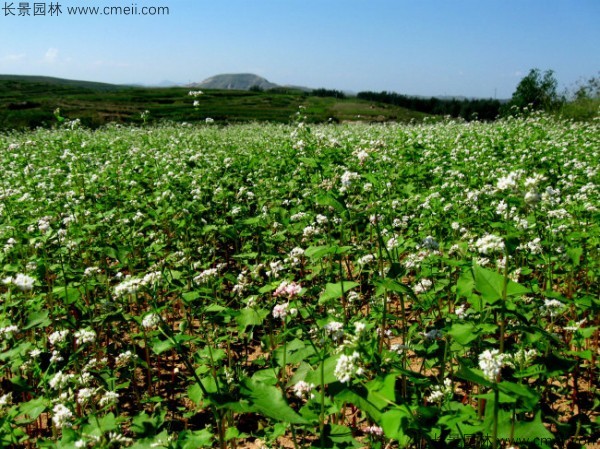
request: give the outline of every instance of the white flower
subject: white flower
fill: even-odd
[[[70,373],[65,375],[62,371],[58,371],[49,382],[50,387],[55,390],[59,390],[63,388],[67,385],[70,380],[74,378],[74,375]]]
[[[193,279],[197,284],[201,284],[206,283],[215,278],[217,277],[218,271],[216,268],[211,268],[203,271]]]
[[[344,190],[349,187],[352,183],[352,181],[360,178],[359,174],[355,172],[345,171],[341,178],[342,187]]]
[[[11,325],[1,328],[0,329],[0,337],[2,336],[11,337],[13,333],[17,333],[19,330],[18,326],[12,325]]]
[[[118,399],[119,398],[119,394],[115,392],[111,391],[106,391],[102,397],[99,402],[99,405],[102,407],[115,403]]]
[[[22,291],[32,291],[35,281],[35,279],[25,274],[19,273],[13,278],[7,278],[3,280],[3,283],[8,284],[12,284],[18,289]]]
[[[527,350],[519,349],[516,353],[512,354],[505,354],[503,360],[504,364],[516,369],[522,369],[529,365],[532,361],[537,355],[537,351],[534,349]]]
[[[365,433],[376,436],[383,436],[383,429],[380,427],[376,425],[371,425],[373,426],[370,426],[365,429]]]
[[[344,335],[343,328],[343,323],[334,321],[327,323],[324,327],[324,329],[331,337],[335,342],[342,340]]]
[[[354,323],[355,329],[355,333],[356,335],[360,335],[362,333],[366,330],[366,325],[362,322],[359,321]]]
[[[96,267],[87,267],[84,272],[84,276],[86,277],[90,277],[101,273],[101,272],[100,268]]]
[[[459,306],[459,307],[455,309],[455,313],[460,319],[464,319],[466,315],[466,311],[467,307],[465,304],[463,304]]]
[[[94,389],[90,388],[81,388],[77,393],[77,403],[81,405],[85,404],[94,394]]]
[[[11,404],[12,402],[12,392],[0,396],[0,410],[4,407],[5,407]]]
[[[564,306],[564,304],[559,301],[555,299],[544,299],[544,304],[539,308],[543,316],[549,315],[553,317],[559,313]]]
[[[129,350],[126,351],[118,355],[115,359],[115,365],[118,367],[122,367],[127,365],[132,359],[136,357],[136,355],[134,354]]]
[[[443,381],[443,385],[437,385],[433,386],[431,394],[427,397],[427,401],[431,403],[442,403],[445,398],[452,396],[453,392],[451,379],[447,378]]]
[[[48,340],[50,344],[54,346],[65,341],[66,338],[69,333],[69,330],[63,330],[61,331],[56,331],[52,333],[48,336]]]
[[[524,199],[527,204],[532,205],[539,203],[541,200],[541,195],[536,192],[532,191],[528,191],[525,195]]]
[[[428,236],[423,240],[422,245],[422,247],[428,250],[434,250],[434,251],[439,249],[439,244],[432,236]]]
[[[415,294],[420,294],[424,293],[428,291],[432,288],[433,284],[433,283],[430,279],[424,278],[419,280],[417,284],[414,286],[413,290]]]
[[[518,174],[514,172],[511,173],[505,177],[501,177],[498,179],[497,186],[498,189],[501,190],[515,189],[517,186],[517,178]]]
[[[389,239],[386,244],[386,248],[389,250],[391,250],[398,247],[400,243],[396,237],[393,237]]]
[[[283,280],[272,295],[275,297],[285,296],[289,298],[292,298],[300,293],[302,288],[301,285],[294,282],[290,282]]]
[[[316,222],[321,225],[324,224],[328,223],[328,219],[326,216],[319,214],[315,217]]]
[[[150,314],[145,315],[142,321],[142,326],[147,329],[152,328],[156,326],[160,323],[161,320],[159,315],[154,313],[148,313]]]
[[[476,249],[482,254],[486,255],[490,253],[503,251],[505,246],[502,238],[498,236],[491,234],[487,234],[479,239],[475,242]]]
[[[312,399],[316,396],[312,392],[316,385],[301,380],[292,387],[294,394],[299,398],[303,398]]]
[[[370,263],[375,259],[374,255],[370,254],[368,254],[362,257],[358,260],[358,264],[362,266],[366,265]]]
[[[116,297],[121,297],[130,294],[134,294],[138,291],[141,286],[141,280],[127,276],[124,281],[115,287],[114,291]]]
[[[94,342],[96,338],[96,334],[95,331],[86,329],[81,329],[74,333],[75,340],[77,345]]]
[[[491,350],[486,350],[479,355],[479,366],[482,370],[485,378],[492,382],[496,382],[499,375],[504,362],[505,355],[499,353],[497,349]]]
[[[363,371],[358,367],[356,362],[359,360],[359,353],[355,351],[351,356],[343,354],[339,358],[334,371],[334,375],[339,382],[344,383],[348,383],[354,374],[359,374]]]
[[[272,311],[272,313],[274,318],[279,318],[283,320],[287,315],[288,313],[289,303],[285,302],[287,303],[275,305]]]
[[[54,426],[58,429],[65,427],[70,427],[72,424],[69,422],[73,416],[72,412],[68,408],[62,404],[56,404],[53,408],[53,415],[52,419]]]

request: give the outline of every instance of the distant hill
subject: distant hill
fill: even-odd
[[[27,75],[0,75],[0,81],[7,81],[19,83],[21,82],[42,84],[46,85],[63,86],[96,90],[97,91],[113,91],[121,89],[126,86],[113,84],[78,80],[74,80],[59,78],[45,76]]]
[[[186,85],[189,87],[209,89],[230,90],[249,90],[254,87],[257,87],[263,90],[267,90],[281,86],[270,82],[264,78],[254,74],[220,74],[206,79],[199,83],[193,83]]]

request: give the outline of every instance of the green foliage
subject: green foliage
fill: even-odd
[[[530,108],[537,110],[553,111],[557,109],[564,103],[564,99],[557,92],[558,83],[552,70],[548,70],[542,74],[539,69],[531,69],[529,73],[519,82],[509,105],[519,109]]]
[[[0,447],[201,448],[231,449],[242,446],[349,448],[486,447],[487,443],[528,447],[558,446],[564,440],[597,441],[598,392],[591,387],[597,374],[599,287],[598,153],[600,134],[597,122],[570,122],[539,112],[489,123],[448,121],[409,125],[314,125],[303,121],[302,108],[294,125],[199,126],[155,123],[156,110],[139,126],[107,126],[94,131],[66,120],[50,129],[0,134],[0,161],[5,169],[0,184]],[[268,92],[231,94],[241,102],[265,99]],[[208,92],[197,101],[210,105],[218,92]],[[309,97],[313,105],[328,105],[332,98]]]

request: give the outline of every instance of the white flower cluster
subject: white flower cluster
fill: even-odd
[[[12,404],[12,392],[0,396],[0,410],[4,409],[3,408],[8,406]]]
[[[117,367],[121,367],[125,366],[132,360],[137,356],[129,350],[126,351],[116,356],[115,361],[115,366]]]
[[[301,399],[312,399],[316,396],[311,392],[315,389],[315,385],[301,380],[295,384],[292,388],[293,392],[294,392],[295,396]]]
[[[58,371],[49,381],[49,385],[52,389],[56,390],[60,390],[67,386],[67,385],[75,376],[71,373],[64,374],[62,371]]]
[[[53,408],[53,413],[52,420],[54,425],[57,429],[61,429],[64,427],[71,427],[72,423],[69,421],[73,418],[73,414],[65,405],[58,403]]]
[[[77,345],[81,345],[87,343],[93,343],[96,339],[96,332],[92,330],[86,329],[81,329],[74,333],[75,340]]]
[[[342,354],[338,360],[334,371],[334,375],[338,381],[342,383],[346,383],[350,382],[351,378],[356,375],[360,376],[363,372],[363,370],[357,363],[360,358],[359,352],[354,351],[352,355],[348,355]]]
[[[7,338],[11,337],[13,333],[17,333],[20,329],[16,326],[14,325],[10,325],[2,328],[0,328],[0,337],[4,337]]]
[[[145,315],[142,321],[142,327],[146,328],[147,329],[153,328],[159,324],[161,320],[159,315],[155,313],[150,313],[146,315]]]
[[[6,285],[11,285],[15,286],[18,290],[23,291],[30,291],[34,288],[35,279],[25,274],[19,273],[14,278],[10,277],[5,278],[2,282]]]
[[[501,237],[491,234],[487,234],[480,238],[475,242],[475,246],[479,253],[487,255],[488,254],[496,252],[502,252],[505,247],[503,239]]]
[[[111,391],[106,391],[99,401],[99,406],[103,407],[114,404],[118,401],[119,395],[118,393]]]
[[[555,299],[544,299],[544,303],[539,309],[543,316],[547,316],[549,315],[552,317],[556,316],[564,307],[563,303]]]
[[[479,366],[482,370],[485,378],[492,382],[496,382],[499,375],[505,359],[506,355],[504,354],[500,354],[496,348],[491,350],[486,350],[479,355]]]
[[[384,433],[382,428],[380,426],[374,425],[370,425],[372,426],[369,426],[364,430],[366,434],[377,436],[383,436]]]
[[[343,323],[334,321],[327,323],[324,327],[324,329],[328,335],[332,338],[333,341],[338,342],[342,341],[344,334],[343,327]]]
[[[349,171],[345,171],[341,177],[341,180],[342,186],[340,189],[341,192],[345,192],[351,185],[354,180],[360,179],[360,175],[358,173]]]
[[[60,331],[55,331],[51,333],[48,337],[48,340],[51,345],[54,346],[65,341],[68,334],[69,334],[69,330],[62,330]]]
[[[432,288],[433,284],[431,280],[426,278],[422,278],[417,282],[413,288],[413,290],[415,294],[420,294],[424,293],[428,291]]]
[[[518,177],[519,174],[515,172],[510,172],[507,176],[498,178],[497,185],[497,189],[502,191],[507,190],[512,190],[516,189],[517,185]]]
[[[138,292],[140,288],[154,285],[159,282],[161,276],[161,272],[151,272],[146,274],[143,278],[132,278],[131,276],[127,276],[124,281],[115,287],[114,291],[116,297],[121,297],[130,294],[134,294]]]
[[[285,297],[292,298],[296,296],[300,293],[302,288],[300,284],[293,282],[286,281],[282,281],[273,294],[274,297],[280,297],[284,296]]]
[[[442,385],[436,385],[432,387],[431,394],[427,397],[427,401],[431,403],[435,403],[440,404],[447,398],[451,397],[453,394],[452,382],[450,378],[445,378]]]
[[[515,369],[522,369],[528,366],[533,360],[537,355],[537,351],[534,349],[526,350],[521,348],[513,354],[506,354],[503,360],[504,364],[511,367]]]

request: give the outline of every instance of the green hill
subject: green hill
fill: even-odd
[[[61,115],[69,119],[80,119],[85,126],[96,127],[112,122],[123,123],[142,123],[141,113],[149,110],[148,121],[199,122],[211,118],[218,122],[227,123],[258,121],[288,123],[301,105],[309,122],[344,121],[366,121],[373,122],[421,120],[428,115],[395,106],[353,98],[341,99],[311,96],[306,92],[285,88],[277,88],[270,91],[224,90],[203,90],[204,94],[197,97],[189,96],[190,87],[152,88],[135,87],[43,77],[0,75],[0,129],[7,130],[51,126],[57,122],[52,111],[60,107]],[[198,102],[197,107],[193,106],[194,101]]]

